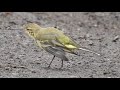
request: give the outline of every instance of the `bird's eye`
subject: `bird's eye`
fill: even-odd
[[[27,28],[28,31],[31,31],[31,29]]]

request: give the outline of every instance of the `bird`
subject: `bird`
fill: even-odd
[[[28,23],[24,25],[23,26],[25,31],[30,37],[34,39],[39,47],[43,49],[49,53],[53,55],[53,57],[49,65],[47,66],[50,68],[53,61],[55,57],[57,57],[61,59],[62,62],[61,65],[60,69],[61,68],[63,67],[63,61],[69,61],[69,60],[66,56],[66,52],[69,53],[80,56],[78,54],[73,51],[78,50],[82,50],[86,51],[91,52],[98,55],[99,57],[100,55],[100,54],[96,52],[86,48],[81,47],[80,45],[75,42],[72,38],[67,35],[62,31],[54,27],[48,27],[44,28],[39,25],[35,23]]]

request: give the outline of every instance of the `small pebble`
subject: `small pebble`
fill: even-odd
[[[12,75],[16,76],[17,75],[19,74],[17,73],[12,73]]]
[[[86,34],[87,39],[88,38],[92,36],[90,34]]]
[[[117,36],[114,37],[113,42],[116,42],[119,38],[118,34]]]
[[[95,44],[90,40],[89,39],[88,44],[91,46]]]
[[[97,27],[99,25],[95,24],[94,23],[94,27]]]

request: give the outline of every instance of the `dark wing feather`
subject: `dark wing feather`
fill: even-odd
[[[65,52],[62,48],[58,47],[47,46],[49,47],[44,47],[43,49],[48,52],[56,56],[57,57],[61,58],[63,60],[68,61],[67,57],[65,56]]]

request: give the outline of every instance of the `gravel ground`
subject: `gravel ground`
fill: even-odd
[[[0,77],[3,78],[119,78],[120,76],[120,22],[120,13],[118,12],[14,12],[8,13],[10,12],[1,12],[0,15]],[[35,44],[34,40],[27,36],[21,26],[29,22],[34,22],[42,26],[43,27],[53,26],[58,28],[65,32],[68,36],[72,37],[76,42],[82,46],[89,48],[92,50],[102,53],[102,56],[100,57],[91,53],[79,50],[80,56],[70,55],[72,54],[67,54],[68,59],[69,57],[69,62],[64,61],[64,65],[63,69],[60,70],[59,68],[61,64],[61,60],[59,58],[55,58],[51,66],[51,68],[46,68],[50,62],[53,56],[53,55],[50,54],[41,49],[37,46]]]

